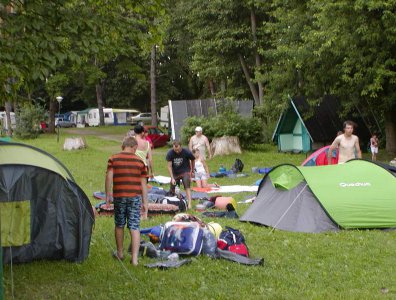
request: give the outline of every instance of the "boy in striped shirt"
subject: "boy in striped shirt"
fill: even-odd
[[[126,223],[130,232],[132,247],[132,257],[131,262],[134,266],[138,264],[138,254],[140,243],[140,215],[142,210],[142,219],[147,218],[148,205],[146,180],[147,176],[146,168],[143,162],[135,153],[137,146],[137,141],[132,136],[124,139],[122,146],[122,152],[113,155],[109,158],[108,163],[105,184],[106,200],[108,206],[113,198],[115,227],[115,238],[117,247],[117,251],[112,255],[120,260],[124,260],[123,251],[124,228]]]

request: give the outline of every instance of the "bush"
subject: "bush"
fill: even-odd
[[[190,137],[195,134],[195,126],[201,126],[205,135],[210,140],[217,137],[228,136],[238,136],[242,148],[247,148],[254,143],[263,143],[263,126],[259,119],[250,117],[243,117],[233,112],[227,111],[216,116],[206,117],[189,117],[182,128],[182,142],[187,144]]]
[[[16,112],[16,128],[14,132],[17,137],[24,139],[37,138],[41,131],[40,124],[42,120],[45,113],[44,109],[40,105],[36,104],[34,105],[30,103],[24,103]]]

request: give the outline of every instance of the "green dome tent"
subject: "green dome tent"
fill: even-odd
[[[345,229],[360,228],[389,228],[396,227],[396,178],[387,170],[373,163],[362,160],[354,160],[344,164],[314,167],[298,167],[291,165],[280,165],[272,169],[262,180],[255,201],[240,219],[242,221],[248,221],[284,230],[300,232],[316,232],[337,230],[341,228]]]
[[[88,198],[82,190],[74,181],[73,177],[63,164],[54,157],[39,149],[24,144],[0,142],[0,240],[3,253],[3,263],[21,263],[41,259],[65,259],[70,261],[81,262],[88,256],[94,217],[92,208]]]

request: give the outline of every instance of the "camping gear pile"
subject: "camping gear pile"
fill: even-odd
[[[243,234],[238,230],[228,227],[223,230],[220,224],[211,222],[207,224],[194,215],[182,213],[175,216],[172,221],[166,222],[165,224],[141,230],[141,234],[147,234],[151,242],[141,241],[140,254],[146,256],[160,260],[159,262],[146,265],[148,267],[158,267],[162,268],[173,267],[177,267],[191,261],[182,259],[179,263],[175,264],[179,257],[196,256],[201,254],[209,256],[213,258],[222,258],[248,265],[254,265],[263,264],[263,259],[250,259],[248,249]],[[158,242],[158,247],[153,244]],[[170,262],[163,262],[167,260]]]
[[[211,177],[219,178],[224,177],[234,178],[239,177],[243,177],[248,175],[244,174],[237,174],[240,173],[243,171],[244,165],[242,161],[238,158],[237,157],[235,161],[233,164],[230,169],[231,170],[227,170],[222,164],[219,168],[218,172],[211,173],[210,176]]]
[[[168,192],[167,192],[161,188],[155,187],[154,186],[150,188],[148,195],[149,200],[148,207],[148,216],[153,216],[163,214],[171,214],[173,215],[179,212],[183,212],[187,210],[187,202],[185,196],[181,194],[171,196]],[[94,192],[93,197],[102,201],[95,205],[94,208],[95,213],[100,216],[114,216],[114,209],[113,204],[107,205],[105,200],[106,196],[104,192]]]

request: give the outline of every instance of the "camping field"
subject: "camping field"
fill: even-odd
[[[192,258],[192,262],[177,269],[167,270],[150,269],[143,266],[154,261],[146,257],[140,259],[138,267],[131,267],[126,250],[130,236],[125,236],[125,254],[127,258],[123,263],[113,259],[111,253],[115,248],[113,219],[109,217],[96,217],[88,259],[80,264],[63,261],[38,261],[26,264],[4,266],[4,281],[5,299],[239,299],[396,299],[396,231],[362,230],[341,231],[336,233],[306,234],[280,231],[234,220],[205,218],[204,221],[216,221],[222,225],[240,229],[245,236],[251,257],[264,257],[264,266],[246,266],[224,260],[215,260],[202,256]],[[56,143],[56,136],[47,134],[37,139],[23,142],[40,148],[52,154],[65,164],[79,185],[89,197],[93,205],[99,202],[92,197],[92,192],[104,190],[104,182],[107,159],[111,154],[119,151],[121,138],[127,131],[127,127],[105,127],[107,128],[62,130],[60,142]],[[221,185],[252,185],[263,176],[251,172],[252,167],[268,167],[283,163],[300,164],[306,157],[301,154],[279,154],[274,146],[259,145],[240,155],[216,157],[209,161],[210,172],[214,172],[223,164],[228,170],[237,157],[243,161],[247,177],[210,179]],[[64,137],[84,135],[88,146],[86,150],[62,151]],[[154,174],[167,176],[165,157],[168,147],[154,149]],[[149,227],[170,221],[171,216],[157,216],[141,222],[141,227]],[[238,204],[237,211],[241,216],[250,204]],[[239,201],[248,197],[252,193],[241,193],[232,195]],[[380,160],[389,161],[389,157],[381,156]],[[189,213],[201,215],[192,209]]]

